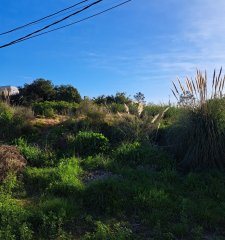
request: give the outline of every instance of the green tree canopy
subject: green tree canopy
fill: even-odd
[[[143,93],[139,92],[134,95],[134,99],[139,103],[145,103],[145,97]]]
[[[54,88],[55,92],[55,100],[60,101],[74,102],[79,103],[81,102],[81,98],[80,94],[77,89],[70,85],[59,85],[61,86],[57,86]]]
[[[126,103],[124,104],[129,104],[132,100],[127,96],[125,92],[117,92],[116,95],[107,95],[109,96],[102,95],[98,97],[93,99],[95,103],[100,104],[110,104],[115,103],[122,104]]]
[[[24,87],[20,88],[20,94],[22,97],[22,103],[26,105],[29,105],[33,103],[34,102],[45,101],[49,101],[53,99],[55,92],[54,87],[51,81],[40,78],[35,80],[30,84],[25,84]]]

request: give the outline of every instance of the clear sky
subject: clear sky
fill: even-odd
[[[97,96],[103,94],[113,94],[119,91],[123,91],[132,96],[139,91],[144,93],[148,101],[155,102],[165,102],[169,100],[171,81],[177,77],[194,76],[196,68],[207,69],[210,75],[214,68],[218,69],[225,64],[225,0],[134,0],[122,7],[90,20],[59,31],[6,48],[0,50],[0,85],[11,85],[20,86],[38,78],[43,78],[52,80],[54,84],[72,84],[81,92],[82,96]],[[0,7],[0,32],[7,30],[44,16],[78,2],[74,0],[29,0],[1,0]],[[70,19],[64,23],[69,23],[78,19],[122,2],[124,0],[103,0],[102,3],[82,14]],[[48,23],[48,21],[28,29],[4,36],[0,36],[0,45]]]

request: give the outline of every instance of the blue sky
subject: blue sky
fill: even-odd
[[[11,85],[20,86],[40,77],[51,80],[57,85],[62,84],[72,84],[81,92],[82,96],[94,97],[103,94],[113,94],[119,91],[123,91],[132,96],[139,91],[144,93],[148,101],[157,103],[162,102],[167,102],[171,94],[170,90],[171,82],[177,77],[194,76],[196,68],[207,69],[210,75],[214,68],[219,69],[225,63],[225,13],[225,0],[219,0],[215,1],[211,0],[151,0],[134,0],[125,6],[80,24],[0,50],[0,85]],[[43,1],[35,0],[30,1],[26,0],[1,0],[0,15],[0,32],[10,29],[49,14],[78,2],[70,0],[47,0]],[[104,0],[102,3],[80,15],[70,19],[65,23],[69,23],[83,17],[124,1],[122,0]],[[5,36],[0,36],[0,44],[3,44],[28,32],[34,30],[37,26]]]

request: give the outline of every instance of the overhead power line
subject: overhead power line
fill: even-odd
[[[77,11],[63,18],[48,25],[42,28],[37,30],[22,37],[15,40],[4,45],[0,46],[0,48],[6,47],[15,43],[19,41],[29,37],[42,31],[49,28],[54,25],[59,24],[59,23],[64,21],[69,18],[80,13],[97,4],[103,1],[104,0],[98,0],[86,6],[80,10]]]
[[[0,36],[8,34],[24,28],[38,23],[42,21],[57,15],[60,13],[64,12],[75,7],[84,3],[88,1],[91,1],[89,0],[84,0],[82,1],[81,1],[73,5],[56,12],[55,12],[51,14],[34,21],[27,23],[21,26],[19,26],[13,29],[0,33]]]
[[[92,15],[81,19],[66,25],[47,31],[41,33],[26,37],[26,36],[22,38],[16,40],[10,43],[0,46],[0,48],[4,48],[21,42],[26,41],[30,39],[34,38],[50,33],[61,29],[66,28],[79,23],[90,19],[105,13],[110,11],[123,5],[127,4],[127,3],[132,1],[133,0],[128,0],[113,6],[109,8]]]

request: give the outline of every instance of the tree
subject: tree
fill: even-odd
[[[74,102],[79,103],[81,102],[81,97],[77,89],[70,85],[59,85],[61,86],[57,86],[54,88],[55,92],[55,100],[60,101]]]
[[[121,104],[128,104],[132,101],[131,100],[127,95],[126,97],[126,93],[122,92],[117,92],[116,95],[107,95],[109,96],[102,95],[98,97],[93,99],[96,104],[110,104],[114,103]]]
[[[128,97],[127,97],[125,92],[117,92],[115,98],[115,102],[121,104],[129,104],[131,101],[132,100]]]
[[[20,88],[20,94],[18,95],[22,96],[22,103],[26,105],[30,105],[34,102],[45,101],[49,101],[53,99],[55,94],[54,86],[50,80],[46,80],[41,78],[36,80],[35,80],[30,84],[25,84],[23,88]]]
[[[134,95],[134,99],[139,103],[145,103],[145,97],[143,93],[139,92]]]

